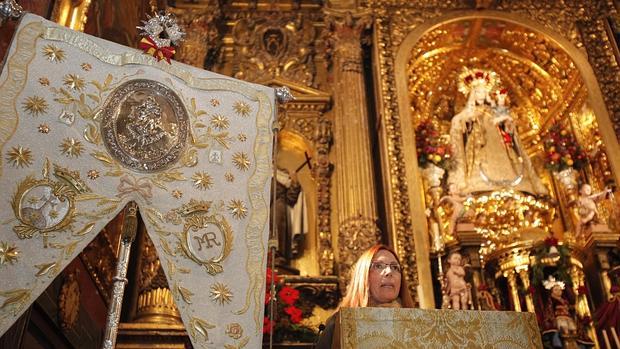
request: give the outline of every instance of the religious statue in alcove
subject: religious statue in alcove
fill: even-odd
[[[459,77],[459,91],[467,96],[466,106],[451,119],[450,140],[454,155],[455,165],[449,172],[448,183],[457,185],[458,191],[462,194],[490,191],[506,188],[510,188],[536,195],[543,195],[549,193],[532,167],[531,162],[522,145],[506,98],[508,92],[504,89],[498,89],[500,83],[499,78],[495,72],[484,70],[470,70],[466,68]]]
[[[543,318],[543,338],[548,338],[552,348],[562,348],[566,347],[566,339],[573,341],[581,348],[591,348],[595,343],[590,339],[582,326],[576,322],[573,313],[574,305],[564,297],[565,282],[557,280],[551,275],[547,280],[543,281],[543,286],[550,292],[544,309]]]
[[[276,181],[274,211],[276,218],[276,227],[278,235],[278,264],[283,265],[288,265],[291,260],[300,255],[308,225],[307,212],[305,205],[305,198],[295,172],[291,173],[286,169],[277,168]]]

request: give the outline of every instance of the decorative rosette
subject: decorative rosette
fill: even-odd
[[[159,61],[165,59],[170,65],[170,61],[177,50],[171,45],[177,45],[183,38],[185,34],[172,15],[160,13],[153,17],[149,17],[147,21],[143,21],[144,26],[137,26],[141,31],[140,35],[144,36],[139,43],[139,48],[143,50],[145,54],[151,55]]]

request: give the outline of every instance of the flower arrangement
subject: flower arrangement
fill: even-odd
[[[416,143],[418,162],[421,168],[425,168],[431,164],[433,164],[444,169],[448,169],[452,163],[452,150],[447,141],[444,137],[441,137],[435,125],[430,121],[426,120],[421,122],[417,127],[415,132],[416,136]]]
[[[549,170],[556,171],[562,171],[569,168],[580,169],[587,163],[587,159],[586,155],[577,142],[571,132],[563,128],[561,124],[555,122],[550,128],[544,137],[543,141],[545,152],[545,165]]]
[[[265,311],[263,331],[263,338],[266,339],[272,336],[275,343],[288,341],[303,342],[314,342],[317,334],[312,328],[302,324],[302,320],[312,315],[312,304],[304,304],[300,300],[300,292],[293,288],[285,285],[277,274],[273,271],[273,280],[275,284],[275,294],[271,294],[270,289],[272,278],[272,270],[267,268],[265,303]],[[272,319],[270,315],[270,304],[273,299],[275,307]]]
[[[557,280],[566,280],[570,285],[571,281],[569,272],[570,268],[570,251],[564,244],[560,244],[557,238],[556,238],[551,234],[540,244],[534,248],[532,252],[536,262],[532,267],[532,285],[540,285],[545,279],[545,266],[554,266],[555,268],[553,275]]]

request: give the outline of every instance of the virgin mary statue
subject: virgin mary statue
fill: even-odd
[[[495,72],[480,70],[471,71],[466,68],[459,78],[459,91],[468,96],[466,106],[451,120],[450,141],[454,154],[455,166],[449,173],[448,184],[455,184],[461,194],[465,194],[506,189],[511,189],[536,195],[544,195],[549,193],[533,169],[530,159],[524,151],[510,113],[504,102],[506,94],[505,90],[494,91],[500,82]],[[497,102],[491,98],[492,91],[496,96]]]

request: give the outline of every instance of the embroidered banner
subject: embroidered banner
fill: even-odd
[[[164,268],[171,290],[195,348],[256,348],[261,345],[264,299],[264,270],[266,262],[272,136],[271,129],[275,98],[273,89],[232,79],[175,62],[169,64],[135,50],[67,29],[33,15],[26,15],[19,25],[0,78],[0,189],[11,196],[0,202],[0,281],[0,334],[4,333],[63,269],[130,200],[136,201]]]

